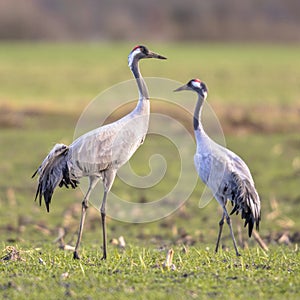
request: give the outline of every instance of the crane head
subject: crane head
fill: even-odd
[[[168,59],[167,58],[159,54],[155,53],[151,51],[145,46],[141,45],[138,45],[133,48],[128,57],[128,65],[131,66],[134,61],[137,60],[137,61],[141,59],[147,58],[166,59]]]
[[[176,92],[184,90],[189,90],[197,92],[197,93],[205,99],[206,99],[208,91],[207,87],[205,83],[198,79],[191,79],[188,83],[180,87],[173,91]]]

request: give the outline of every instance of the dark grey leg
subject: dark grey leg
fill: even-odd
[[[106,201],[107,193],[105,190],[101,207],[101,218],[102,222],[103,240],[103,255],[102,260],[105,260],[107,257],[107,241],[106,224]]]
[[[221,238],[222,232],[224,221],[225,214],[224,212],[222,218],[219,222],[219,231],[217,240],[216,245],[215,252],[217,253],[219,247],[219,243]]]
[[[74,259],[80,259],[80,257],[78,253],[79,246],[82,238],[83,229],[86,215],[86,212],[88,208],[88,203],[89,197],[93,189],[96,185],[99,180],[99,178],[97,177],[90,177],[90,182],[88,190],[82,202],[82,208],[80,224],[79,229],[78,236],[73,256]]]
[[[236,253],[237,256],[240,256],[240,254],[238,250],[236,242],[232,228],[231,221],[231,220],[228,214],[227,213],[226,220],[226,221],[229,227],[231,236],[233,241],[234,246]]]

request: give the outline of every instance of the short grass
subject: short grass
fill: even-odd
[[[101,261],[101,253],[95,249],[89,247],[85,249],[84,258],[80,261],[74,261],[69,254],[45,245],[44,247],[27,250],[19,249],[20,260],[2,262],[0,266],[1,273],[0,286],[3,299],[37,299],[41,297],[49,299],[71,298],[78,299],[194,299],[253,299],[254,297],[268,299],[297,299],[299,282],[299,254],[298,250],[285,247],[274,247],[267,253],[258,248],[254,248],[242,252],[243,257],[236,257],[234,253],[222,251],[216,255],[209,249],[175,247],[173,261],[175,268],[165,268],[163,264],[165,257],[165,251],[161,249],[132,246],[123,251],[110,248],[110,255],[108,261]]]
[[[210,89],[209,101],[217,113],[224,113],[221,121],[225,131],[227,147],[241,155],[250,167],[262,200],[262,220],[260,234],[270,248],[269,252],[261,251],[254,239],[248,239],[239,215],[232,218],[234,228],[237,234],[241,229],[242,236],[238,238],[243,257],[235,257],[228,230],[224,228],[221,251],[214,255],[214,247],[221,211],[215,199],[203,208],[198,208],[203,186],[199,181],[189,200],[173,214],[156,222],[135,224],[108,219],[108,238],[115,239],[123,235],[127,244],[124,250],[110,243],[108,261],[101,261],[101,233],[99,212],[93,208],[89,209],[81,250],[82,261],[72,261],[72,253],[60,250],[54,241],[61,226],[67,229],[66,242],[72,245],[78,226],[82,195],[80,190],[59,189],[55,192],[50,214],[33,202],[37,182],[30,177],[55,142],[71,143],[77,120],[84,107],[102,90],[131,77],[127,65],[126,56],[132,44],[31,44],[8,43],[0,45],[0,77],[2,83],[0,93],[0,226],[2,259],[14,246],[21,260],[1,260],[0,265],[0,296],[5,299],[36,299],[41,297],[55,299],[69,296],[76,299],[151,299],[216,298],[249,299],[255,297],[270,299],[299,299],[299,253],[298,249],[300,225],[299,217],[300,137],[297,128],[299,104],[299,46],[202,44],[162,44],[150,45],[153,50],[168,56],[169,60],[164,62],[142,62],[144,76],[160,76],[184,82],[193,77],[200,77],[206,81]],[[150,201],[174,185],[178,164],[170,159],[171,144],[151,135],[132,159],[132,166],[139,175],[149,172],[148,157],[159,150],[166,156],[169,169],[161,183],[152,189],[133,189],[117,179],[112,191],[132,202]],[[174,248],[175,271],[161,267],[169,248]],[[226,117],[232,106],[237,109],[236,124]],[[278,125],[279,116],[274,117],[274,110],[284,115],[284,129]],[[187,181],[197,175],[193,169],[185,175]],[[240,115],[240,111],[246,117],[251,114],[251,126]],[[267,127],[255,126],[268,123]]]

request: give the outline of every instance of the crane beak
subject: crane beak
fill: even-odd
[[[147,56],[147,58],[151,58],[162,59],[167,59],[167,58],[159,54],[155,53],[151,51],[150,50]]]
[[[177,92],[185,90],[190,90],[190,88],[186,85],[184,85],[174,90],[174,92]]]

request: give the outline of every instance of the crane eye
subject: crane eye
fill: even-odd
[[[140,46],[140,49],[143,54],[147,55],[149,53],[148,49],[144,46]]]

